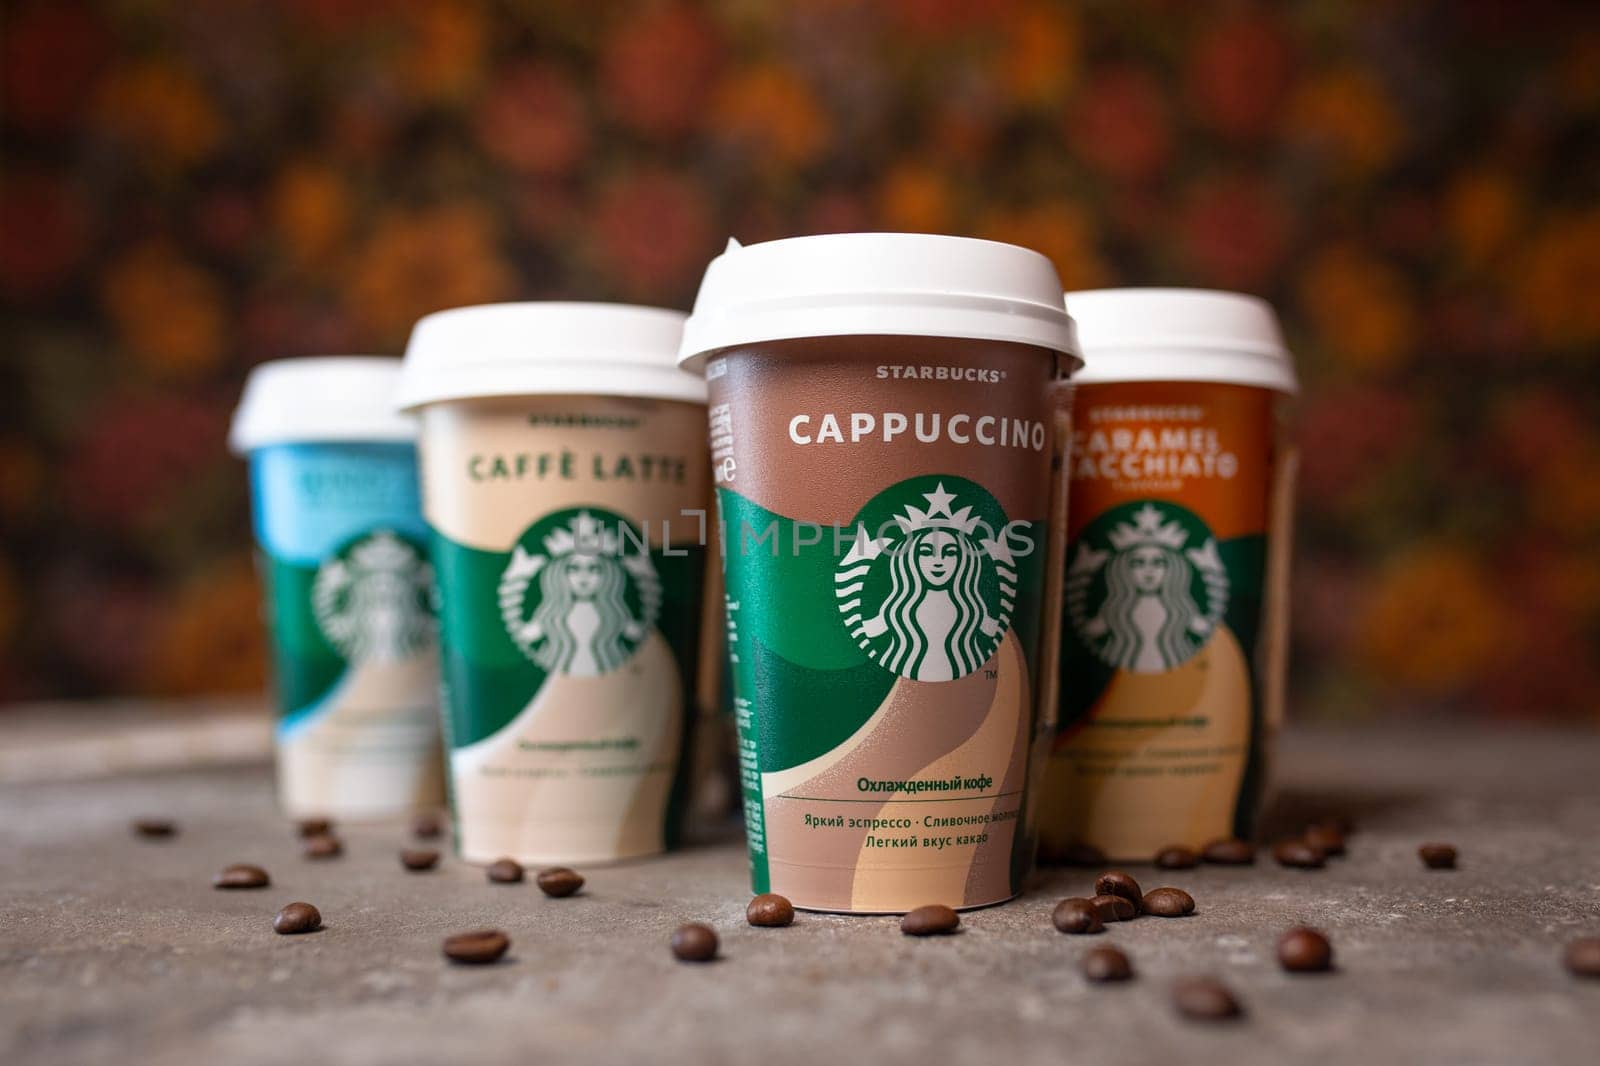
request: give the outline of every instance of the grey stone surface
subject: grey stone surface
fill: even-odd
[[[1600,934],[1600,737],[1571,733],[1495,733],[1444,726],[1292,733],[1285,739],[1275,820],[1282,826],[1327,811],[1347,811],[1360,822],[1349,857],[1317,873],[1258,866],[1171,872],[1130,866],[1147,888],[1170,882],[1194,893],[1200,912],[1187,920],[1138,919],[1092,938],[1057,935],[1047,919],[1057,897],[1086,892],[1094,871],[1047,871],[1021,901],[965,915],[961,934],[927,941],[902,938],[893,919],[803,915],[787,930],[746,927],[743,854],[731,825],[706,844],[664,859],[591,871],[584,894],[549,901],[532,885],[488,885],[479,870],[451,861],[428,874],[403,873],[395,857],[406,836],[400,824],[345,828],[346,857],[318,864],[302,859],[288,825],[275,816],[264,766],[58,784],[0,784],[0,1061],[7,1063],[558,1063],[562,1062],[871,1063],[1594,1063],[1600,1043],[1600,981],[1573,979],[1559,967],[1560,946],[1579,933]],[[1246,1019],[1204,1027],[1175,1017],[1167,993],[1176,976],[1207,971],[1225,978],[1247,1004]],[[1297,922],[1323,927],[1335,941],[1339,971],[1326,976],[1288,976],[1272,960],[1275,936]],[[485,926],[506,929],[514,945],[502,964],[477,970],[448,965],[438,950],[445,933]],[[723,934],[723,959],[702,967],[674,962],[666,946],[673,926],[690,919],[712,922]],[[1080,954],[1099,942],[1123,946],[1139,972],[1127,986],[1089,987],[1076,970]],[[274,935],[270,920],[280,905],[301,898],[322,908],[327,930],[299,938]],[[259,893],[213,891],[210,874],[234,860],[266,865],[275,883]],[[1462,849],[1457,872],[1424,871],[1414,850],[1425,839],[1450,839]],[[180,819],[182,834],[166,843],[135,839],[127,821],[146,812]]]

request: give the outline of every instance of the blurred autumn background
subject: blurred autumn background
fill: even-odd
[[[266,358],[325,352],[399,352],[417,316],[450,305],[507,299],[598,298],[688,306],[703,265],[731,233],[747,241],[828,230],[895,229],[980,235],[1035,246],[1053,257],[1068,287],[1176,283],[1255,291],[1281,308],[1307,382],[1295,649],[1296,714],[1352,717],[1424,709],[1600,718],[1600,374],[1600,33],[1591,4],[1354,0],[1266,4],[1009,0],[830,0],[687,2],[260,0],[5,0],[0,35],[0,287],[5,335],[0,392],[0,700],[250,691],[264,681],[242,465],[224,452],[225,424],[247,368]]]

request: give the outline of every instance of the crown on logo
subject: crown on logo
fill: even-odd
[[[902,514],[894,515],[894,520],[905,534],[922,528],[939,528],[950,529],[969,534],[982,522],[981,516],[972,516],[970,506],[966,506],[955,512],[950,511],[955,498],[954,494],[948,493],[940,481],[933,492],[922,494],[931,506],[925,511],[908,504]]]
[[[620,553],[620,539],[616,531],[604,528],[600,522],[587,512],[580,512],[572,521],[567,528],[559,529],[545,537],[544,544],[547,551],[552,557],[575,552],[587,555],[615,555]]]
[[[414,552],[392,533],[385,531],[376,534],[353,549],[350,556],[351,561],[358,569],[372,571],[399,571],[407,568],[414,562]]]
[[[1108,540],[1114,549],[1120,551],[1135,547],[1151,545],[1177,550],[1183,547],[1189,536],[1176,522],[1164,522],[1160,512],[1149,503],[1135,513],[1133,523],[1120,523],[1108,533]]]

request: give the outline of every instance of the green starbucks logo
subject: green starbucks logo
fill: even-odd
[[[624,518],[598,508],[559,511],[540,520],[523,533],[499,582],[498,598],[506,631],[521,652],[546,671],[575,676],[599,676],[617,669],[633,654],[660,612],[661,585],[643,540]]]
[[[1157,500],[1124,504],[1105,513],[1088,526],[1075,543],[1066,578],[1067,611],[1079,639],[1098,658],[1111,667],[1139,673],[1165,672],[1189,660],[1203,647],[1222,620],[1228,604],[1229,580],[1216,540],[1198,516],[1181,507]]]
[[[915,477],[892,487],[870,501],[855,520],[855,539],[834,571],[837,606],[852,638],[881,667],[907,679],[927,682],[948,681],[971,674],[988,661],[1008,629],[1018,582],[1014,550],[1022,545],[1007,539],[1012,527],[997,502],[980,485],[955,476]]]
[[[351,662],[403,660],[424,652],[431,644],[436,626],[431,608],[432,571],[421,548],[393,530],[377,530],[352,540],[320,566],[312,582],[311,595],[315,623],[329,643]]]

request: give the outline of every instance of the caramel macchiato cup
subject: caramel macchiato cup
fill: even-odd
[[[258,366],[249,378],[232,426],[230,445],[250,461],[254,522],[278,699],[275,739],[279,803],[289,816],[374,817],[439,806],[443,799],[437,699],[438,666],[426,530],[419,503],[414,421],[393,413],[392,397],[401,361],[377,356],[285,359]]]
[[[1077,325],[1086,366],[1075,379],[1063,600],[1058,732],[1051,742],[1039,827],[1045,860],[1087,844],[1116,861],[1149,860],[1160,848],[1252,835],[1283,710],[1286,659],[1287,581],[1296,454],[1288,437],[1289,408],[1298,389],[1293,366],[1270,306],[1252,296],[1199,290],[1129,289],[1068,293],[1065,302]]]
[[[431,315],[419,321],[408,348],[399,404],[420,416],[423,499],[439,586],[441,643],[451,794],[461,856],[485,863],[508,856],[526,863],[596,863],[657,853],[674,845],[686,796],[703,587],[707,481],[703,382],[674,366],[683,315],[668,310],[607,304],[527,303],[461,308]]]
[[[931,902],[972,908],[1016,895],[1032,859],[1030,753],[1039,726],[1040,644],[1054,422],[1051,390],[1077,360],[1050,261],[1032,251],[993,242],[926,235],[848,233],[731,247],[710,266],[684,333],[683,362],[707,377],[712,469],[722,524],[731,670],[753,888],[783,894],[799,907],[840,912],[904,912]]]

